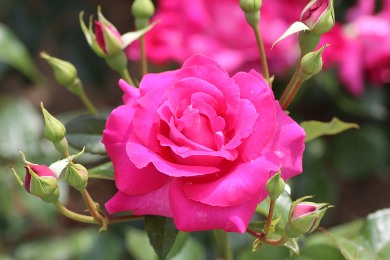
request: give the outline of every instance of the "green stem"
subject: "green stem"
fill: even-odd
[[[258,25],[254,26],[252,26],[256,39],[257,44],[260,56],[261,64],[262,68],[262,72],[263,76],[271,88],[272,86],[270,79],[267,61],[265,51],[263,42]]]
[[[99,222],[94,219],[94,217],[83,215],[79,214],[69,210],[65,207],[58,201],[54,203],[53,204],[58,210],[61,214],[69,218],[80,222],[92,224],[99,224]]]
[[[83,103],[84,105],[92,115],[98,115],[98,111],[97,110],[92,103],[88,97],[85,93],[84,91],[79,95],[78,95],[80,99]]]
[[[132,79],[127,69],[128,68],[124,68],[122,72],[120,73],[121,75],[125,80],[125,81],[134,87],[138,87],[137,86]]]
[[[142,74],[143,76],[147,74],[148,72],[148,67],[146,54],[145,41],[145,37],[143,34],[140,38],[140,44],[141,58]]]

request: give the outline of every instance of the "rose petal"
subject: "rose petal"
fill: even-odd
[[[155,215],[168,217],[172,217],[169,202],[169,190],[171,183],[169,182],[162,186],[160,188],[145,194],[135,195],[128,195],[120,191],[105,204],[107,211],[111,214],[118,213],[116,212],[132,211],[134,215]]]
[[[223,93],[214,85],[213,85],[208,82],[198,78],[192,77],[187,77],[176,82],[170,90],[168,96],[169,106],[172,112],[175,112],[180,105],[183,99],[190,100],[192,95],[195,93],[203,92],[210,96],[217,101],[221,105],[225,104],[224,99]]]
[[[169,180],[169,176],[163,174],[157,171],[152,165],[141,169],[136,168],[126,153],[126,143],[132,130],[131,122],[134,109],[129,106],[121,106],[113,111],[107,121],[106,128],[103,133],[103,137],[102,142],[105,146],[106,150],[112,161],[114,167],[116,184],[118,189],[125,192],[130,195],[143,193],[151,191],[161,186]],[[149,180],[145,183],[145,178]]]
[[[143,76],[143,77],[140,83],[140,87],[141,94],[142,96],[154,89],[159,88],[168,89],[171,85],[174,78],[177,72],[176,70],[172,71],[168,71],[159,73],[149,73]]]
[[[124,104],[130,105],[134,105],[136,99],[140,96],[140,92],[139,89],[127,83],[125,80],[121,79],[120,79],[118,83],[118,84],[124,93],[123,98],[122,97]]]
[[[140,144],[140,143],[136,136],[133,134],[131,134],[126,146],[126,150],[128,155],[130,159],[134,164],[138,168],[142,168],[146,167],[149,163],[153,163],[157,170],[170,176],[174,177],[197,176],[212,173],[219,171],[219,169],[215,167],[193,166],[183,165],[172,163],[172,159],[170,160],[166,160],[160,155],[155,153],[144,146]]]
[[[274,133],[277,125],[276,120],[276,111],[274,97],[272,92],[261,76],[252,70],[251,74],[243,73],[241,72],[236,74],[233,78],[239,86],[241,91],[241,97],[249,100],[254,106],[258,115],[256,122],[254,123],[252,131],[248,137],[249,138],[244,139],[242,143],[239,147],[239,156],[244,161],[250,161],[255,159],[261,154],[261,150],[265,147]]]
[[[274,156],[262,156],[251,162],[240,164],[237,166],[230,172],[214,181],[205,183],[196,183],[194,180],[183,186],[183,191],[187,198],[196,201],[198,201],[211,206],[218,206],[222,207],[233,206],[244,203],[254,197],[258,197],[262,190],[265,190],[265,186],[270,174],[278,171],[278,164],[279,160]]]
[[[197,54],[188,58],[183,64],[182,68],[192,67],[196,67],[208,65],[211,65],[217,68],[223,72],[227,75],[226,71],[216,62],[208,57],[204,55]]]
[[[277,116],[278,126],[270,142],[267,146],[262,152],[274,152],[281,160],[282,169],[281,167],[282,174],[281,175],[285,180],[290,178],[302,172],[302,159],[303,153],[305,146],[304,142],[305,138],[305,133],[303,129],[293,120],[284,112],[277,101],[275,101],[277,112]]]
[[[165,91],[161,88],[157,88],[150,91],[143,96],[137,99],[137,109],[135,110],[133,124],[134,122],[134,130],[142,144],[155,152],[159,152],[160,148],[159,143],[156,137],[160,130],[160,120],[159,116],[156,112],[161,103],[163,102],[161,92]]]
[[[242,233],[246,231],[246,229],[258,203],[266,197],[266,194],[259,194],[259,196],[252,198],[246,202],[237,206],[225,207],[212,206],[208,205],[188,199],[183,192],[183,185],[187,182],[183,179],[174,179],[172,182],[169,194],[170,205],[176,227],[180,230],[185,231],[196,231],[218,229],[222,229],[228,232],[237,232]]]
[[[238,114],[235,127],[234,128],[234,135],[232,139],[225,145],[224,149],[233,149],[240,145],[242,139],[247,137],[251,134],[253,130],[253,126],[256,121],[258,117],[258,112],[257,114],[256,109],[250,101],[242,99],[239,104],[238,110]]]

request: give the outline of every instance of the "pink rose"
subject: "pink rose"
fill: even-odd
[[[265,185],[268,178],[281,169],[283,180],[299,174],[302,170],[302,157],[305,135],[303,129],[287,115],[282,110],[264,79],[254,71],[248,73],[240,72],[231,78],[216,62],[204,56],[196,55],[188,59],[180,69],[156,74],[146,74],[137,90],[123,81],[118,82],[124,93],[124,104],[114,110],[108,119],[103,135],[103,142],[114,165],[116,184],[119,192],[105,204],[109,213],[132,211],[134,215],[156,215],[172,217],[178,230],[189,231],[220,229],[241,233],[245,231],[258,203],[267,196]]]
[[[238,0],[159,0],[154,20],[160,21],[145,37],[147,53],[149,60],[156,64],[160,64],[173,61],[181,64],[194,53],[204,54],[214,59],[229,72],[236,72],[243,69],[256,67],[260,69],[259,55],[255,37],[251,28],[246,22],[244,13],[240,8]],[[299,58],[299,49],[294,37],[288,38],[274,46],[271,51],[272,45],[294,21],[298,21],[301,11],[308,0],[291,1],[287,0],[274,1],[264,0],[261,10],[260,26],[271,73],[280,73],[293,64]],[[132,60],[139,57],[139,48],[133,45],[127,49],[128,55]]]

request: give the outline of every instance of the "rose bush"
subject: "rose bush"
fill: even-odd
[[[216,62],[204,56],[196,55],[188,59],[180,69],[156,74],[146,74],[141,82],[138,90],[121,80],[119,84],[124,92],[124,104],[113,111],[107,121],[102,140],[114,165],[116,184],[119,192],[105,204],[109,213],[132,210],[135,215],[156,215],[172,217],[178,229],[185,231],[219,229],[244,233],[257,205],[268,195],[265,188],[266,180],[280,169],[285,180],[300,173],[302,169],[302,157],[305,134],[301,127],[282,111],[271,90],[261,75],[253,71],[249,73],[240,72],[231,78]]]

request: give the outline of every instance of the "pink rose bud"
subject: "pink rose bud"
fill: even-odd
[[[301,236],[301,235],[310,233],[314,231],[318,227],[321,220],[327,209],[332,206],[326,203],[322,203],[318,204],[311,202],[304,202],[302,201],[308,197],[305,197],[301,199],[294,202],[291,206],[289,214],[289,219],[285,226],[285,231],[287,236],[294,238]]]
[[[102,49],[105,54],[110,55],[115,55],[117,52],[122,51],[122,42],[121,35],[114,26],[110,26],[112,25],[106,23],[99,20],[95,20],[94,22],[95,28],[95,39],[100,48]]]
[[[304,9],[301,14],[300,20],[309,27],[311,32],[318,34],[323,34],[329,31],[334,26],[335,22],[334,10],[333,5],[333,0],[312,0]]]
[[[27,164],[25,167],[26,173],[24,185],[27,191],[32,194],[38,197],[47,202],[53,203],[57,201],[59,197],[59,191],[57,183],[57,178],[54,172],[50,168],[45,165]]]

